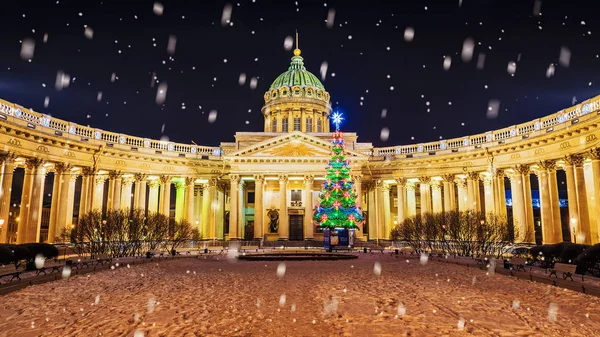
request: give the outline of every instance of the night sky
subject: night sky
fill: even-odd
[[[151,138],[167,137],[172,141],[212,146],[231,141],[236,131],[263,131],[262,98],[270,83],[288,67],[293,52],[284,48],[284,41],[298,29],[302,53],[308,70],[320,77],[323,63],[328,65],[324,85],[331,94],[333,106],[347,115],[343,130],[359,132],[359,141],[386,146],[432,141],[488,131],[548,115],[599,93],[600,45],[596,1],[537,1],[530,0],[348,1],[290,1],[245,0],[237,2],[217,1],[162,1],[163,13],[154,10],[155,1],[100,1],[96,0],[48,1],[4,0],[0,14],[2,25],[0,57],[0,97],[55,117],[106,130]],[[470,36],[476,45],[470,62],[460,59],[464,41]],[[161,105],[156,103],[157,82],[166,82],[168,86],[166,101]],[[68,74],[71,83],[60,91],[55,86],[58,71]],[[500,105],[496,119],[487,117],[489,100],[498,100]],[[22,49],[22,40],[33,39],[35,48],[30,62],[27,54],[29,42]],[[221,22],[226,4],[231,4],[231,24]],[[168,52],[169,36],[177,37],[173,55]],[[414,29],[414,39],[408,42],[404,36],[407,27]],[[217,111],[217,120],[210,124],[207,117],[212,109]],[[479,53],[486,53],[483,69],[477,67]],[[390,129],[389,140],[379,137],[383,127]],[[509,72],[508,65],[512,60],[517,65],[513,77]],[[450,69],[444,69],[444,56],[451,56]],[[547,77],[550,64],[555,64],[555,75]],[[242,86],[239,80],[242,72],[248,78]],[[328,16],[335,18],[330,28],[326,22]],[[250,85],[252,77],[258,79],[255,89]],[[536,7],[541,8],[541,16],[536,16]],[[382,109],[387,110],[387,118],[382,118]]]

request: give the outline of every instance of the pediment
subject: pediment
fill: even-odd
[[[331,142],[300,132],[293,132],[274,137],[229,154],[226,157],[292,157],[331,157]],[[346,151],[347,157],[364,157],[363,155],[352,151]]]

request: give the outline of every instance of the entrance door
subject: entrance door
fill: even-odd
[[[244,240],[253,240],[254,238],[254,221],[247,221],[245,228]]]
[[[290,231],[289,232],[289,240],[302,240],[304,239],[303,234],[303,215],[290,215],[289,218]]]

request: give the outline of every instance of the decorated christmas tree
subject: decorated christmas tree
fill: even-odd
[[[332,142],[332,156],[326,169],[326,179],[322,186],[319,198],[319,203],[315,211],[313,221],[322,228],[357,228],[359,224],[363,222],[364,218],[360,208],[356,203],[356,193],[354,189],[354,185],[350,175],[351,170],[349,162],[344,155],[345,147],[341,132],[339,130],[339,125],[343,119],[340,113],[333,113],[333,122],[336,127]]]

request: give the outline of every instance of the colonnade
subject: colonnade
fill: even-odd
[[[535,174],[538,183],[540,196],[541,230],[543,243],[557,243],[569,238],[577,243],[592,244],[600,242],[600,157],[600,148],[595,148],[583,154],[573,154],[560,159],[542,161],[525,165],[521,164],[501,169],[490,168],[484,172],[469,171],[459,174],[446,174],[432,177],[424,176],[416,178],[400,177],[393,180],[377,179],[369,185],[366,193],[369,200],[369,238],[388,239],[394,223],[400,223],[408,217],[416,215],[419,208],[420,214],[453,211],[472,211],[490,213],[503,217],[507,217],[505,176],[509,178],[512,202],[512,217],[518,242],[534,242],[534,220],[531,184],[531,174]],[[563,227],[560,210],[557,176],[557,169],[565,170],[566,176],[569,220],[568,231],[563,239]],[[396,185],[396,209],[391,210],[390,193],[392,185]],[[417,201],[416,189],[420,192]],[[392,213],[396,214],[395,220]]]
[[[54,172],[51,196],[50,215],[47,241],[53,243],[65,228],[72,228],[75,200],[76,183],[80,180],[79,216],[94,211],[137,209],[151,213],[159,213],[170,217],[171,201],[171,184],[175,184],[176,195],[175,200],[175,221],[185,220],[200,229],[204,238],[215,238],[219,231],[216,229],[218,217],[216,213],[223,208],[224,197],[217,200],[217,187],[219,180],[215,178],[209,179],[202,183],[196,184],[197,179],[193,177],[178,177],[167,175],[154,176],[138,173],[127,173],[116,171],[95,170],[89,167],[74,167],[68,163],[56,162],[47,162],[38,158],[19,158],[13,153],[2,153],[0,157],[1,170],[0,195],[0,243],[14,242],[15,243],[40,242],[42,205],[44,193],[44,189],[47,173]],[[8,223],[10,215],[10,204],[14,172],[17,167],[25,168],[19,213],[16,217],[18,223],[16,237],[9,241],[8,235]],[[195,197],[201,197],[202,201],[195,202]]]

